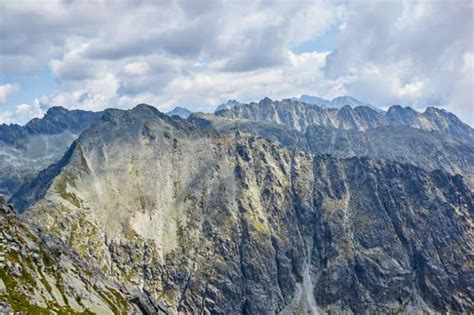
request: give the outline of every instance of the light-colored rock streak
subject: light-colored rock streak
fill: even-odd
[[[303,271],[303,288],[306,295],[307,303],[308,303],[309,311],[314,315],[319,315],[319,311],[314,295],[314,286],[310,273],[310,266],[309,261],[308,264],[307,262]]]

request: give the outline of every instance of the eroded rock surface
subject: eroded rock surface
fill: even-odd
[[[288,128],[281,124],[269,121],[261,121],[257,122],[246,119],[231,119],[208,114],[199,113],[191,116],[188,120],[196,125],[209,130],[214,129],[221,133],[231,133],[237,130],[248,132],[253,135],[262,137],[281,144],[286,147],[297,148],[314,153],[327,154],[340,158],[359,157],[365,157],[381,159],[411,164],[429,171],[440,169],[454,175],[459,174],[465,177],[470,187],[474,189],[474,141],[465,142],[454,138],[439,131],[431,131],[405,126],[387,126],[371,128],[364,131],[351,130],[326,126],[312,125],[308,126],[304,132]]]
[[[108,279],[96,268],[55,236],[25,222],[14,212],[12,207],[7,205],[4,198],[0,196],[0,314],[52,314],[140,314],[144,313],[151,314],[155,309],[150,306],[144,293],[127,289]]]

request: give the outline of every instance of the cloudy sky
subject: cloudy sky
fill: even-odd
[[[474,4],[473,0],[441,1],[265,1],[160,0],[154,1],[139,0],[121,1],[38,0],[26,1],[0,0],[0,123],[23,123],[35,116],[41,116],[48,107],[58,105],[66,107],[99,110],[109,107],[129,108],[143,101],[165,111],[179,105],[195,110],[210,111],[218,104],[229,99],[236,99],[244,102],[258,100],[266,96],[279,99],[307,94],[331,98],[342,95],[349,95],[383,108],[393,104],[409,105],[421,110],[432,105],[444,107],[474,126],[474,17]]]

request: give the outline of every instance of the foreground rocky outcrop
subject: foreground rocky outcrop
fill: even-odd
[[[131,288],[143,288],[159,308],[169,313],[230,314],[290,314],[336,312],[362,313],[473,312],[474,252],[472,217],[474,210],[472,193],[461,176],[452,176],[442,171],[428,171],[406,164],[356,157],[344,159],[285,148],[268,140],[237,131],[222,134],[212,129],[199,128],[179,118],[171,118],[146,105],[141,105],[129,111],[107,110],[102,122],[85,131],[60,162],[48,168],[11,200],[21,209],[29,209],[22,215],[32,224],[36,224],[67,243],[84,259],[93,263],[111,280]]]
[[[23,221],[14,211],[12,207],[6,204],[4,198],[0,196],[0,314],[144,314],[160,313],[160,309],[155,309],[145,293],[128,289],[106,278],[94,265],[87,262],[63,242],[56,237]]]

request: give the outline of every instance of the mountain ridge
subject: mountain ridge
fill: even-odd
[[[190,116],[189,121],[202,128],[214,129],[221,133],[227,133],[236,130],[246,131],[255,136],[260,136],[287,147],[295,147],[308,152],[324,154],[330,154],[334,156],[343,158],[356,156],[390,160],[414,165],[429,170],[441,169],[453,175],[462,174],[473,188],[474,186],[474,145],[460,141],[446,135],[439,131],[431,131],[405,126],[382,126],[362,131],[314,125],[309,125],[305,132],[288,129],[283,125],[270,121],[256,122],[248,120],[228,119],[209,114],[197,113]]]
[[[77,133],[87,128],[91,121],[97,121],[101,117],[101,112],[97,112],[81,110],[69,110],[60,106],[53,106],[55,107],[50,107],[42,118],[33,118],[24,125],[12,124],[8,125],[4,124],[0,124],[0,140],[8,144],[17,144],[18,141],[14,141],[14,136],[18,137],[19,136],[23,137],[27,135],[46,134],[55,134],[63,132],[65,130],[69,130]]]
[[[436,170],[429,172],[411,165],[357,157],[343,159],[287,148],[241,131],[222,135],[213,130],[204,130],[182,119],[169,117],[152,107],[141,105],[129,111],[107,110],[103,122],[83,132],[57,173],[50,174],[29,191],[47,191],[39,200],[30,200],[31,207],[22,215],[66,241],[86,259],[101,267],[108,277],[133,287],[143,287],[171,313],[203,311],[213,313],[299,313],[312,311],[335,312],[388,312],[437,311],[472,312],[472,294],[465,286],[472,278],[468,266],[474,256],[471,249],[473,237],[468,223],[473,211],[473,195],[461,177]]]
[[[474,143],[474,130],[454,115],[444,110],[433,107],[429,107],[422,113],[416,111],[410,107],[402,107],[398,105],[391,106],[386,112],[380,113],[366,106],[353,107],[346,105],[339,109],[317,107],[294,100],[288,99],[280,101],[274,101],[268,98],[264,98],[258,103],[250,103],[217,112],[216,115],[234,119],[247,119],[255,121],[271,121],[282,124],[289,128],[303,131],[310,125],[317,125],[348,129],[352,129],[361,131],[380,126],[393,125],[405,125],[420,129],[441,131],[463,141]]]
[[[294,99],[308,104],[314,105],[325,108],[334,108],[339,109],[347,105],[352,106],[350,107],[365,106],[369,107],[372,109],[379,112],[383,111],[377,107],[347,95],[343,96],[336,97],[331,100],[327,100],[320,97],[308,95],[303,95],[298,98]]]

